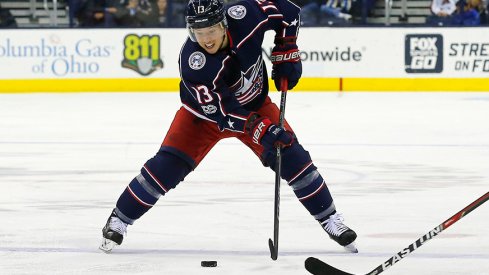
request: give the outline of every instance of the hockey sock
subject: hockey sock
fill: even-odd
[[[316,220],[321,221],[327,218],[336,211],[335,208],[332,197],[324,180],[318,171],[314,169],[301,178],[289,183],[298,199]]]
[[[116,213],[119,218],[128,224],[132,224],[145,213],[154,206],[161,194],[156,191],[151,185],[150,186],[141,174],[134,178],[124,191],[119,198],[116,205]]]
[[[119,218],[128,224],[132,224],[145,213],[154,206],[160,197],[165,194],[178,185],[192,169],[188,162],[173,152],[169,152],[167,148],[162,147],[154,157],[148,160],[142,168],[140,174],[130,182],[128,186],[121,195],[116,205],[116,213]]]

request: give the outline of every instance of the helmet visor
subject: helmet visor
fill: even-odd
[[[203,28],[191,28],[189,29],[191,36],[192,40],[196,42],[204,42],[218,39],[224,36],[225,30],[225,29],[222,23],[221,22],[212,26]]]

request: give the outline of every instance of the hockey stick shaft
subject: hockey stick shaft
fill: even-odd
[[[279,219],[280,199],[281,161],[281,147],[279,144],[276,149],[275,179],[274,209],[274,224],[273,241],[269,238],[269,246],[272,260],[276,260],[278,257],[278,249],[279,227]],[[281,78],[281,99],[280,104],[279,123],[279,127],[283,128],[285,119],[285,111],[286,99],[288,83],[286,78]]]
[[[434,228],[426,234],[409,245],[365,275],[376,275],[381,273],[389,268],[398,262],[425,243],[435,237],[443,231],[477,208],[488,200],[489,200],[489,191],[482,196],[443,222]],[[351,274],[337,269],[315,258],[310,257],[306,261],[306,269],[316,275],[326,274],[333,275],[351,275]]]
[[[372,275],[379,274],[387,269],[414,251],[428,241],[435,237],[443,231],[458,221],[463,217],[481,205],[489,199],[489,192],[488,192],[482,196],[440,224],[408,246],[403,249],[383,263],[367,274]]]

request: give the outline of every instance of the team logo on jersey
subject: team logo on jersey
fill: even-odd
[[[202,106],[201,106],[205,114],[211,115],[212,114],[216,113],[217,109],[217,107],[213,105],[204,105]]]
[[[121,63],[122,67],[133,70],[144,76],[148,75],[157,70],[163,68],[163,62],[160,56],[160,35],[154,35],[153,36],[145,35],[139,36],[135,34],[128,34],[124,39],[124,58]]]
[[[199,51],[192,53],[189,58],[189,66],[194,70],[198,70],[204,67],[206,60],[205,55],[201,52],[197,52]]]
[[[243,105],[250,102],[260,94],[263,88],[264,83],[263,72],[263,59],[260,55],[255,63],[248,68],[245,72],[241,72],[241,77],[237,82],[230,86],[231,90],[234,91],[234,94],[237,100]]]
[[[229,16],[234,19],[241,19],[245,17],[247,11],[245,7],[242,5],[236,5],[229,8],[228,11]]]

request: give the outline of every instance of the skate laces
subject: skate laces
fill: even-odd
[[[339,236],[346,231],[350,229],[350,228],[343,224],[344,219],[342,215],[338,213],[334,213],[336,214],[331,215],[328,219],[322,222],[321,223],[321,224],[326,231],[330,234],[337,236]]]
[[[125,223],[117,217],[111,217],[109,224],[109,229],[114,231],[122,235],[125,235],[127,230],[127,224]]]

